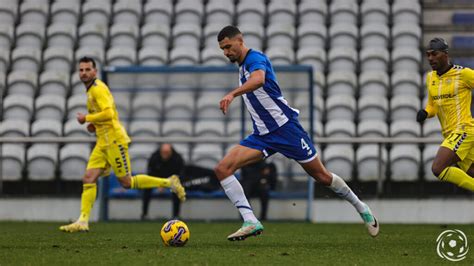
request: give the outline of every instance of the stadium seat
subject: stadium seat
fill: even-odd
[[[313,81],[314,83],[313,88],[314,94],[318,95],[322,97],[323,93],[326,92],[326,77],[324,74],[324,72],[313,69]]]
[[[18,95],[14,94],[9,94],[4,98],[3,103],[3,119],[16,119],[28,121],[30,120],[33,113],[33,99],[31,96],[19,94]]]
[[[289,65],[294,64],[294,60],[295,56],[293,51],[294,50],[289,47],[279,46],[273,46],[275,47],[270,47],[266,50],[266,54],[271,61],[273,66],[274,65]]]
[[[0,6],[0,25],[13,26],[15,25],[17,19],[18,11],[18,5],[19,4],[14,1],[3,1],[1,5]]]
[[[191,137],[193,132],[193,125],[192,121],[186,120],[164,120],[162,124],[162,136],[167,137],[177,137],[181,136],[186,137]]]
[[[41,66],[41,59],[42,57],[41,52],[42,52],[40,48],[26,47],[18,47],[12,50],[12,70],[30,71],[36,73],[38,72]]]
[[[147,47],[158,49],[162,48],[167,49],[169,45],[169,40],[171,31],[167,25],[162,25],[153,23],[149,23],[142,26],[141,30],[142,46]]]
[[[6,24],[2,25],[0,23],[0,47],[3,49],[10,49],[10,48],[12,45],[14,38],[14,27],[11,25]],[[0,15],[1,13],[1,6],[0,8]]]
[[[82,14],[83,16],[82,21],[87,23],[96,24],[104,26],[109,26],[109,20],[112,11],[110,2],[94,1],[86,1],[82,6]]]
[[[129,149],[129,153],[132,169],[133,172],[138,173],[147,173],[148,171],[148,162],[151,157],[151,155],[155,152],[157,148],[157,144],[143,143],[135,143],[137,144],[132,144]]]
[[[171,24],[173,11],[173,7],[172,0],[163,1],[163,0],[157,1],[147,1],[144,6],[144,21],[145,25],[151,23],[159,25],[168,26]]]
[[[248,48],[251,48],[256,50],[263,51],[263,45],[265,33],[263,26],[260,24],[251,24],[247,21],[241,21],[243,22],[239,23],[239,30],[245,34],[245,42]]]
[[[330,72],[327,78],[327,85],[328,87],[327,92],[328,96],[334,95],[338,94],[339,95],[343,94],[356,96],[355,95],[357,83],[357,78],[354,72],[334,71],[335,72]]]
[[[0,73],[5,74],[3,73],[7,73],[8,68],[9,70],[10,62],[10,50],[8,49],[0,49]]]
[[[367,24],[379,24],[388,25],[390,12],[390,6],[388,1],[373,0],[366,0],[362,2],[360,8],[361,14],[360,14],[362,25]]]
[[[419,1],[405,0],[395,0],[392,5],[392,20],[394,25],[401,23],[410,23],[414,25],[419,25],[420,23],[421,11],[421,7]]]
[[[199,120],[195,123],[194,132],[194,137],[206,137],[204,138],[223,137],[225,134],[225,125],[223,120]]]
[[[80,112],[83,113],[87,113],[87,107],[86,105],[87,101],[87,97],[85,93],[79,93],[71,96],[67,101],[67,118],[70,119],[76,118],[76,113]]]
[[[302,24],[297,28],[298,44],[299,48],[307,47],[323,49],[326,46],[327,30],[324,24],[317,24],[313,25],[313,24],[308,23],[306,24]]]
[[[86,56],[91,57],[95,60],[97,68],[100,69],[103,64],[104,64],[105,60],[104,49],[100,47],[86,46],[85,46],[76,50],[75,56],[76,62],[77,63],[81,57],[82,57]],[[100,77],[99,73],[98,74]]]
[[[237,24],[240,25],[247,23],[251,25],[264,25],[265,15],[266,5],[265,7],[264,1],[258,0],[257,1],[251,0],[241,0],[237,5],[237,15],[236,13],[237,20]],[[244,32],[246,31],[241,31]]]
[[[358,123],[357,128],[357,137],[374,138],[387,137],[389,134],[388,126],[386,122],[382,120],[370,119],[366,119],[368,120],[362,120]]]
[[[314,68],[312,69],[322,72],[326,71],[325,70],[325,65],[327,60],[326,57],[326,53],[324,49],[314,46],[306,46],[308,47],[303,47],[297,50],[296,59],[297,57],[297,63],[299,64],[306,65],[310,65]]]
[[[411,138],[415,138],[421,136],[421,128],[419,123],[414,120],[410,119],[406,119],[404,120],[397,120],[392,122],[390,126],[390,136],[392,137]]]
[[[400,70],[393,73],[391,79],[392,95],[408,95],[417,96],[420,94],[421,84],[422,79],[419,73],[417,72]]]
[[[220,49],[218,45],[217,38],[218,34],[221,30],[227,24],[223,25],[219,23],[208,23],[203,29],[203,43],[204,47],[209,48],[213,48]]]
[[[2,156],[1,160],[2,166],[2,181],[17,181],[21,180],[23,176],[22,172],[25,164],[25,149],[23,144],[2,144]]]
[[[80,94],[84,94],[84,89],[85,87],[82,81],[80,80],[79,73],[78,71],[77,71],[73,73],[70,78],[71,82],[71,96],[73,95]]]
[[[188,24],[201,25],[202,23],[201,19],[203,15],[204,11],[203,2],[202,0],[179,0],[175,5],[175,14],[174,12],[175,20],[176,24]]]
[[[389,28],[387,24],[365,24],[361,26],[360,30],[361,46],[362,48],[373,47],[387,48],[389,42],[390,36],[390,32]]]
[[[356,160],[358,171],[358,177],[359,181],[376,181],[380,178],[385,179],[385,172],[387,157],[387,153],[386,149],[382,147],[380,156],[379,151],[378,144],[364,144],[360,145],[356,152]],[[379,170],[379,160],[382,160],[381,168]],[[379,172],[380,170],[381,176],[380,176]]]
[[[108,29],[108,25],[97,24],[89,22],[86,22],[79,27],[78,34],[79,47],[95,47],[103,49],[105,48],[107,43]]]
[[[173,43],[174,47],[189,47],[199,49],[200,47],[200,43],[202,32],[201,26],[198,24],[182,23],[184,24],[177,24],[173,27],[172,31],[173,39]]]
[[[140,65],[147,66],[156,66],[163,65],[167,64],[168,60],[168,53],[167,49],[159,46],[154,47],[152,46],[146,46],[139,50],[138,58],[138,62]]]
[[[423,154],[423,166],[425,174],[425,180],[428,181],[439,181],[439,179],[435,176],[434,175],[432,171],[432,164],[437,153],[439,148],[439,145],[435,144],[429,144],[425,146],[425,147],[422,154]]]
[[[27,47],[37,49],[42,49],[45,38],[45,29],[44,25],[40,24],[33,24],[23,23],[16,26],[16,38],[15,47]]]
[[[343,71],[352,72],[356,72],[357,66],[357,52],[354,48],[344,47],[334,47],[329,50],[328,57],[329,72]]]
[[[370,95],[375,95],[385,97],[389,94],[389,77],[385,71],[379,71],[373,70],[375,71],[365,71],[360,74],[359,79],[359,96]]]
[[[193,117],[194,113],[194,95],[186,92],[180,93],[173,93],[167,96],[164,100],[164,107],[165,117],[168,119],[188,119]]]
[[[299,15],[299,20],[301,25],[326,25],[326,18],[328,10],[327,5],[325,1],[302,0],[298,7],[299,11],[298,13]]]
[[[159,124],[157,120],[153,121],[152,120],[144,121],[136,120],[138,121],[131,121],[130,123],[129,130],[131,137],[158,137],[160,134]]]
[[[181,47],[176,47],[172,49],[169,55],[169,57],[171,65],[194,65],[198,64],[199,60],[199,51],[197,47],[193,47],[179,46]]]
[[[81,138],[90,136],[87,130],[85,125],[80,125],[75,117],[74,118],[70,118],[65,122],[63,126],[63,130],[64,136],[69,137],[77,137]]]
[[[359,98],[358,103],[359,119],[362,120],[371,119],[375,119],[384,121],[387,119],[387,115],[389,110],[389,106],[387,98],[381,96],[371,95],[365,95]]]
[[[354,156],[354,151],[350,144],[328,144],[324,151],[324,164],[327,169],[332,172],[338,175],[346,181],[352,181],[353,170]]]
[[[334,120],[328,120],[324,128],[325,130],[325,136],[328,137],[346,138],[355,137],[356,133],[356,127],[353,121],[352,120],[344,119],[336,119]]]
[[[48,17],[49,5],[40,3],[37,1],[23,1],[23,2],[20,7],[21,22],[24,23],[34,24],[38,25],[45,26],[48,20]]]
[[[49,47],[44,51],[43,56],[43,65],[45,70],[50,70],[63,71],[70,72],[72,68],[73,64],[73,55],[74,53],[71,47]]]
[[[442,132],[440,123],[438,119],[434,118],[430,119],[425,120],[422,126],[423,134],[424,137],[436,137],[440,138],[442,136]]]
[[[326,118],[329,120],[347,120],[354,121],[356,112],[356,102],[355,98],[351,95],[347,94],[342,94],[340,95],[333,95],[328,97],[326,101]]]
[[[157,92],[151,93],[140,93],[135,96],[132,101],[132,115],[134,119],[153,119],[157,120],[161,118],[162,106],[162,98],[161,94]]]
[[[392,51],[392,69],[395,73],[395,71],[402,71],[419,72],[420,68],[421,60],[421,53],[418,48],[412,47],[395,47]]]
[[[359,54],[360,62],[360,69],[362,72],[367,71],[381,71],[388,72],[388,67],[390,59],[390,55],[388,50],[383,47],[365,47],[361,49]]]
[[[51,22],[54,24],[60,24],[64,26],[69,25],[75,26],[78,24],[81,4],[80,2],[68,1],[57,1],[51,4]]]
[[[132,47],[121,47],[117,46],[109,49],[106,56],[107,58],[107,65],[114,66],[126,66],[135,65],[137,60],[136,49]]]
[[[419,169],[421,154],[417,144],[395,144],[392,148],[389,153],[391,165],[391,177],[393,181],[417,181],[419,174]]]
[[[458,49],[473,49],[474,47],[474,38],[471,36],[453,36],[451,43],[452,43],[452,47]]]
[[[30,122],[26,120],[12,119],[6,119],[0,122],[0,136],[5,137],[26,137],[30,135],[29,133],[30,129]]]
[[[141,1],[127,0],[121,0],[116,2],[113,6],[113,14],[114,12],[113,21],[114,24],[118,23],[128,25],[138,26],[140,22],[142,13],[142,8]]]
[[[203,65],[213,66],[226,65],[230,63],[228,59],[224,56],[223,51],[216,47],[206,47],[208,48],[204,48],[201,52],[201,60]]]
[[[35,119],[53,119],[58,121],[62,121],[65,111],[66,102],[64,97],[60,95],[50,94],[44,94],[35,99]]]
[[[391,120],[400,120],[407,119],[405,120],[415,119],[418,111],[421,107],[420,101],[417,97],[413,97],[413,95],[396,95],[390,99],[390,104],[391,116]]]
[[[53,180],[55,177],[56,167],[58,160],[58,144],[33,144],[27,151],[27,162],[28,180]]]
[[[70,87],[70,82],[69,84],[70,78],[69,73],[66,71],[53,70],[49,70],[44,72],[40,75],[39,81],[40,95],[52,94],[60,96],[63,98],[65,98],[69,91]]]
[[[272,24],[269,24],[266,30],[267,44],[269,48],[278,46],[291,48],[294,46],[295,34],[296,36],[295,27],[291,24],[285,24],[276,22]]]
[[[422,34],[422,31],[420,26],[416,24],[408,23],[398,23],[393,26],[392,31],[392,43],[393,47],[412,47],[416,48],[419,47]]]
[[[297,11],[296,6],[294,1],[271,1],[267,6],[268,17],[268,21],[270,25],[277,23],[282,23],[280,24],[288,25],[293,27],[293,33],[294,31],[295,19]]]
[[[139,35],[139,29],[137,25],[120,23],[116,23],[111,26],[110,31],[110,43],[111,47],[123,47],[136,49]]]
[[[471,12],[461,12],[455,11],[452,15],[452,23],[456,25],[473,25],[474,23],[474,14],[471,10]]]
[[[192,155],[191,160],[193,164],[199,166],[208,168],[213,169],[222,158],[223,156],[223,149],[221,144],[214,144],[200,143],[196,144],[192,151]]]
[[[60,164],[59,166],[60,170],[60,178],[63,180],[73,180],[80,181],[85,172],[89,158],[90,150],[90,145],[86,143],[81,144],[67,144],[62,147],[59,152],[59,156]]]
[[[340,23],[336,23],[329,26],[330,47],[335,48],[333,47],[353,48],[357,48],[358,36],[358,32],[359,30],[355,24]]]
[[[11,95],[16,94],[24,94],[32,97],[36,94],[37,86],[38,86],[37,79],[37,74],[33,72],[29,71],[25,71],[17,70],[18,71],[13,71],[8,75],[7,80],[8,93]]]
[[[206,93],[197,98],[196,105],[196,114],[199,119],[222,119],[224,118],[222,112],[219,107],[219,103],[223,96],[223,94],[221,93]]]
[[[218,24],[222,26],[229,25],[233,23],[234,8],[234,4],[232,0],[225,1],[223,0],[216,0],[214,1],[209,1],[205,8],[205,17],[207,25],[214,24]]]
[[[49,26],[47,30],[48,47],[55,47],[53,48],[61,47],[68,48],[72,50],[76,43],[76,26],[72,24],[65,24],[57,23]]]
[[[114,102],[115,105],[118,113],[121,120],[128,120],[131,114],[130,115],[131,105],[130,99],[131,97],[130,92],[118,91],[113,94]]]
[[[357,25],[358,10],[359,8],[356,1],[351,1],[338,0],[332,1],[329,8],[330,12],[331,21],[332,25],[339,24],[353,25]]]
[[[53,138],[62,136],[62,121],[53,119],[49,119],[45,118],[47,119],[38,119],[34,122],[32,123],[31,128],[31,136],[38,137],[46,137]]]

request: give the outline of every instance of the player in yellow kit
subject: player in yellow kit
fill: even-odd
[[[88,222],[91,210],[95,201],[97,192],[97,187],[96,183],[99,177],[108,175],[109,169],[112,168],[120,183],[124,188],[141,189],[160,187],[170,188],[175,193],[181,201],[185,201],[185,190],[181,184],[178,176],[174,175],[168,178],[159,178],[141,174],[132,176],[128,151],[128,143],[131,141],[119,120],[113,97],[107,85],[96,77],[97,71],[95,62],[92,58],[84,57],[79,60],[79,72],[81,81],[84,83],[87,93],[87,104],[88,114],[77,113],[77,119],[80,124],[89,123],[87,129],[91,132],[95,132],[97,136],[97,142],[91,154],[83,180],[83,190],[81,200],[81,213],[77,221],[68,225],[61,226],[59,230],[67,232],[81,232],[89,230]]]
[[[474,87],[474,70],[451,64],[448,54],[448,44],[443,38],[435,38],[430,41],[426,52],[427,58],[433,70],[427,74],[426,80],[426,84],[428,92],[428,100],[426,108],[419,111],[417,115],[417,121],[422,122],[426,119],[437,115],[441,126],[444,139],[433,162],[432,168],[433,174],[443,181],[451,182],[467,190],[474,191],[474,168],[472,164],[474,160],[474,122],[471,113],[471,91]]]

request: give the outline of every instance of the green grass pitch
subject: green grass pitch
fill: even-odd
[[[92,223],[90,233],[63,233],[58,230],[59,223],[7,222],[0,222],[0,265],[181,265],[405,265],[474,265],[474,250],[470,250],[466,259],[457,263],[450,262],[439,257],[436,252],[436,238],[445,229],[459,229],[465,232],[469,241],[474,241],[474,225],[414,225],[382,224],[380,236],[373,240],[366,232],[363,224],[314,224],[298,222],[264,222],[265,230],[263,235],[238,242],[226,241],[226,236],[237,229],[240,223],[236,222],[187,222],[192,236],[185,247],[179,248],[165,247],[161,242],[159,231],[164,221],[142,223],[128,222]]]

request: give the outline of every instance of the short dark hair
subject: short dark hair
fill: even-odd
[[[92,65],[95,70],[96,66],[96,63],[94,59],[90,57],[84,56],[79,59],[79,63],[88,63],[92,62]]]
[[[431,39],[426,49],[429,50],[437,51],[448,52],[449,46],[445,39],[438,37],[434,37],[436,38]]]
[[[240,31],[236,26],[229,25],[225,27],[219,32],[217,39],[218,41],[219,42],[226,38],[226,37],[230,39],[242,33]]]

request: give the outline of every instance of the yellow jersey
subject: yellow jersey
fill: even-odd
[[[87,108],[89,114],[97,114],[109,108],[111,109],[113,114],[110,120],[99,122],[92,122],[96,129],[97,141],[96,145],[101,146],[107,146],[113,143],[114,141],[119,144],[126,144],[130,142],[130,139],[126,131],[120,122],[118,113],[114,101],[114,99],[107,85],[99,79],[95,79],[93,83],[87,90]]]
[[[429,72],[426,78],[426,84],[428,92],[428,101],[425,109],[430,117],[437,115],[441,125],[442,133],[445,138],[455,130],[467,131],[471,132],[474,127],[474,122],[471,113],[471,91],[474,87],[474,70],[455,65],[449,70],[440,76],[434,71]]]

